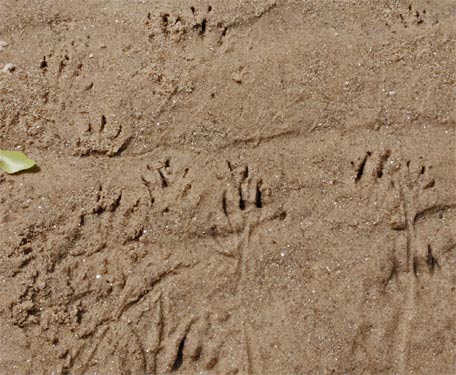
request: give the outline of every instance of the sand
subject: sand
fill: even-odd
[[[39,165],[29,172],[10,175],[0,172],[0,374],[55,375],[249,374],[294,375],[346,374],[351,375],[454,375],[456,350],[456,4],[455,0],[374,1],[278,0],[214,1],[79,0],[0,0],[0,148],[25,151]]]

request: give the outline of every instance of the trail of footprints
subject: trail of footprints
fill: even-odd
[[[351,163],[354,170],[353,182],[361,188],[374,189],[382,188],[382,194],[396,196],[395,205],[390,208],[390,228],[399,233],[408,232],[406,248],[407,261],[393,259],[392,274],[389,279],[393,279],[400,270],[399,264],[410,264],[404,268],[419,277],[425,270],[432,274],[440,268],[441,264],[434,251],[431,244],[422,242],[418,239],[419,235],[417,225],[432,216],[443,217],[444,213],[453,212],[456,206],[452,203],[432,204],[423,208],[419,204],[421,196],[436,187],[436,180],[432,176],[432,166],[428,166],[422,161],[413,164],[409,161],[399,161],[393,158],[390,149],[383,152],[374,153],[368,150],[365,155],[356,162]],[[388,204],[391,200],[384,199]],[[383,180],[383,185],[378,184]]]
[[[393,204],[389,211],[389,228],[397,234],[392,249],[383,282],[383,293],[394,293],[390,296],[394,302],[399,297],[402,309],[399,313],[401,319],[385,323],[387,330],[393,329],[397,336],[397,350],[386,355],[398,357],[394,359],[399,374],[406,374],[408,359],[407,354],[410,343],[410,325],[416,314],[416,304],[420,297],[418,289],[430,282],[435,275],[440,274],[447,258],[455,255],[451,253],[456,247],[456,240],[453,234],[445,240],[441,237],[445,232],[445,228],[451,226],[452,221],[456,222],[456,204],[452,202],[435,203],[434,199],[427,199],[438,183],[432,176],[432,168],[421,160],[417,162],[397,160],[390,150],[377,153],[368,150],[357,162],[351,162],[354,172],[353,183],[371,195],[378,190],[387,204]],[[360,332],[355,341],[358,352],[363,348],[356,340],[364,342],[375,338],[366,336],[366,332]],[[391,200],[391,196],[397,197]]]
[[[231,276],[238,281],[245,269],[241,243],[245,238],[246,232],[266,221],[285,218],[283,210],[271,203],[271,194],[261,178],[257,177],[254,168],[245,164],[236,164],[226,161],[209,170],[204,180],[196,182],[191,167],[170,157],[145,164],[138,176],[137,186],[126,189],[116,185],[102,184],[87,191],[82,199],[85,210],[75,215],[75,219],[63,229],[67,234],[64,240],[57,231],[52,231],[44,245],[56,253],[47,259],[39,259],[40,283],[54,282],[59,277],[65,277],[67,287],[54,290],[46,297],[47,305],[36,304],[28,305],[26,300],[22,299],[10,309],[25,309],[16,325],[23,326],[28,324],[42,326],[40,315],[51,311],[65,301],[80,301],[75,314],[69,310],[62,313],[72,332],[76,332],[85,342],[80,348],[62,348],[62,373],[82,374],[103,360],[98,354],[99,348],[110,346],[119,360],[118,367],[126,371],[130,366],[139,373],[179,372],[181,368],[194,366],[210,371],[221,361],[226,331],[231,329],[233,338],[240,334],[228,315],[220,320],[226,312],[197,313],[190,321],[177,322],[167,314],[163,302],[169,280],[182,277],[193,270],[187,260],[174,257],[158,266],[154,254],[140,258],[132,274],[110,262],[104,265],[103,281],[94,281],[93,275],[98,263],[89,260],[103,259],[105,251],[123,258],[123,253],[114,249],[141,249],[145,225],[161,223],[160,215],[165,216],[188,206],[191,213],[201,205],[220,218],[220,246],[232,254],[232,258],[220,261],[235,262],[236,273]],[[102,315],[92,316],[89,307],[94,295],[101,300],[113,298],[119,301],[119,307]],[[157,322],[152,327],[144,323],[145,336],[128,328],[127,320],[141,319],[138,314]],[[20,241],[20,248],[33,248],[35,239],[40,242],[39,232],[30,227]],[[45,289],[26,291],[33,301],[41,301]],[[20,272],[36,261],[33,250]],[[152,317],[143,312],[143,308],[150,309]],[[57,237],[62,246],[53,246]],[[212,194],[212,198],[204,200],[200,197]],[[23,258],[23,252],[18,249],[17,256]],[[80,262],[83,257],[89,261],[84,264]],[[210,181],[218,183],[215,190]],[[208,232],[211,237],[218,232]],[[211,294],[210,289],[201,292]],[[41,311],[35,317],[33,311]]]
[[[270,211],[270,195],[261,178],[256,177],[248,165],[236,165],[226,162],[220,177],[219,171],[210,170],[206,179],[220,182],[217,189],[200,189],[193,197],[194,184],[206,185],[208,180],[195,182],[190,168],[182,164],[175,165],[173,159],[168,158],[148,163],[138,177],[138,185],[133,190],[101,184],[83,199],[92,201],[71,225],[72,230],[63,247],[53,247],[53,235],[46,245],[58,252],[39,267],[47,281],[51,281],[68,267],[68,288],[54,291],[52,296],[47,296],[48,306],[34,305],[26,309],[37,311],[43,306],[43,313],[69,298],[84,301],[74,318],[67,313],[73,330],[86,342],[80,349],[62,348],[63,367],[62,373],[84,374],[98,360],[102,362],[97,353],[100,348],[118,343],[111,348],[119,359],[118,368],[127,370],[130,365],[138,373],[178,372],[182,367],[195,366],[209,371],[217,366],[224,344],[224,333],[227,328],[236,332],[228,317],[218,321],[216,316],[224,316],[222,312],[195,315],[190,321],[177,322],[167,315],[163,302],[168,280],[192,271],[190,264],[171,256],[170,260],[158,266],[153,254],[140,259],[132,274],[116,268],[115,264],[105,264],[106,273],[103,277],[107,283],[90,281],[84,275],[88,267],[78,263],[81,258],[99,257],[117,244],[140,248],[145,226],[150,222],[156,223],[158,215],[169,215],[188,204],[192,212],[201,202],[199,194],[205,195],[209,190],[215,197],[203,202],[207,208],[225,220],[219,223],[222,232],[241,241],[247,228],[255,227],[265,221],[280,218],[283,212],[274,208]],[[91,317],[90,309],[86,310],[86,297],[90,301],[93,292],[101,299],[115,297],[119,302],[118,308],[98,316]],[[147,310],[155,311],[152,317],[156,324],[151,327],[145,325],[146,342],[142,332],[135,332],[125,323],[129,318],[143,320],[139,316],[147,304]],[[244,269],[242,249],[235,245],[232,251],[238,265],[237,272],[233,277],[238,281]],[[18,321],[17,325],[31,324],[41,325],[40,319],[25,313],[23,321]],[[23,236],[20,247],[31,247],[36,236],[31,237],[32,229]],[[33,300],[41,301],[41,290],[33,290]],[[225,241],[221,236],[221,247],[233,246],[231,239]],[[20,300],[12,309],[20,309],[24,301]],[[70,276],[81,273],[81,279]],[[207,340],[208,335],[215,339]],[[23,270],[29,266],[24,263]],[[201,293],[211,293],[207,290]]]
[[[169,313],[165,295],[160,292],[140,302],[135,309],[130,310],[126,319],[113,322],[99,329],[98,333],[88,337],[84,350],[80,351],[63,366],[63,370],[76,374],[86,374],[90,367],[94,368],[98,365],[106,365],[106,359],[103,353],[98,354],[99,348],[111,347],[112,355],[108,360],[116,359],[108,366],[122,373],[144,374],[183,373],[182,369],[197,369],[205,371],[214,371],[218,363],[222,360],[221,353],[228,338],[224,337],[224,321],[217,317],[217,313],[203,313],[197,316],[189,316],[176,323]]]
[[[158,36],[177,42],[197,36],[202,40],[207,39],[211,43],[218,46],[222,45],[229,29],[245,23],[250,23],[259,18],[273,9],[278,5],[275,0],[266,4],[264,8],[258,10],[254,3],[250,12],[246,9],[242,12],[245,17],[237,17],[231,20],[222,18],[228,7],[224,6],[218,8],[219,12],[216,17],[214,13],[215,7],[209,4],[205,6],[199,6],[191,5],[180,10],[180,12],[161,12],[157,20],[151,13],[147,13],[145,24],[148,31],[148,40],[152,41]],[[242,6],[242,4],[235,5],[235,7]],[[248,9],[248,4],[244,4]]]

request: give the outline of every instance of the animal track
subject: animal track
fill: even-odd
[[[221,208],[224,215],[227,219],[229,225],[232,230],[236,231],[245,226],[245,221],[247,216],[255,216],[264,207],[264,195],[269,193],[264,188],[262,179],[252,175],[248,165],[236,168],[227,160],[227,166],[230,174],[228,188],[223,191],[221,199]]]
[[[418,278],[423,272],[427,272],[431,275],[433,275],[435,269],[440,267],[440,266],[432,251],[431,245],[427,244],[427,252],[425,256],[419,257],[415,255],[413,259],[413,271],[414,275]]]
[[[223,325],[213,314],[204,313],[181,322],[174,328],[173,317],[169,315],[162,294],[158,294],[140,303],[129,314],[128,319],[132,324],[127,324],[125,320],[110,322],[86,338],[87,345],[70,358],[71,365],[66,367],[76,374],[85,374],[90,366],[105,366],[104,359],[97,354],[97,347],[109,347],[118,361],[108,364],[107,368],[115,369],[122,373],[129,371],[140,374],[185,373],[214,370],[223,359],[221,356],[224,344]]]
[[[358,189],[364,191],[367,200],[379,213],[377,224],[381,222],[385,224],[384,228],[392,230],[394,240],[391,251],[381,263],[381,276],[378,280],[381,285],[378,290],[379,298],[385,298],[391,303],[390,318],[378,327],[376,323],[372,329],[388,330],[390,336],[396,336],[396,348],[385,351],[375,336],[367,333],[370,328],[363,327],[354,341],[353,352],[363,361],[370,361],[374,367],[378,356],[367,353],[364,348],[369,345],[378,346],[384,352],[380,355],[388,357],[397,364],[396,373],[405,375],[408,364],[408,354],[410,345],[411,325],[417,313],[417,303],[422,296],[420,290],[447,275],[451,251],[456,241],[449,228],[456,220],[455,210],[456,204],[450,201],[436,201],[438,181],[434,175],[432,166],[428,164],[421,158],[417,160],[406,160],[397,156],[397,152],[389,150],[380,151],[370,150],[352,163],[351,179]],[[367,313],[377,317],[378,311],[369,310],[374,307],[365,302]],[[369,289],[367,295],[373,292]],[[384,371],[378,367],[378,372]]]
[[[208,24],[208,14],[213,10],[210,6],[204,10],[199,10],[192,6],[188,9],[191,11],[191,15],[184,16],[180,15],[172,15],[168,13],[164,13],[160,14],[159,23],[159,27],[160,31],[163,35],[172,37],[173,39],[177,41],[181,40],[184,36],[189,35],[193,31],[199,35],[204,36],[207,30]],[[151,14],[148,13],[146,25],[151,26]]]
[[[190,170],[188,167],[179,168],[179,166],[171,165],[170,158],[162,160],[156,161],[148,164],[141,178],[144,185],[148,192],[151,206],[159,209],[162,214],[168,214],[173,205],[182,204],[192,191],[192,182],[188,175]]]
[[[417,7],[414,4],[410,3],[406,7],[401,6],[393,12],[391,12],[391,16],[386,24],[389,27],[393,25],[397,25],[402,28],[405,29],[421,27],[426,25],[429,26],[434,26],[438,24],[438,18],[432,17],[426,9]]]
[[[370,180],[375,182],[383,178],[387,175],[388,177],[385,181],[386,186],[383,193],[389,196],[394,195],[398,198],[390,208],[389,227],[395,231],[406,233],[407,241],[406,260],[393,259],[391,263],[392,270],[388,280],[392,280],[401,269],[419,275],[421,270],[435,270],[438,265],[438,261],[432,254],[432,248],[417,242],[417,231],[416,226],[417,222],[423,220],[428,216],[449,208],[449,205],[432,205],[420,210],[418,203],[422,194],[427,190],[435,187],[436,181],[429,173],[433,167],[424,165],[421,161],[412,167],[410,161],[398,163],[396,160],[386,167],[386,165],[393,154],[388,150],[380,155],[376,160],[371,161],[370,169],[372,173]],[[360,172],[367,169],[368,162],[372,153],[368,153],[358,166],[357,177],[362,176],[354,180],[359,182],[365,174]],[[400,264],[406,264],[405,268],[397,266]],[[427,267],[430,261],[432,268]],[[391,203],[387,198],[383,201]],[[397,251],[395,256],[401,252]]]
[[[232,250],[225,249],[218,251],[222,254],[232,256],[241,251],[242,242],[249,239],[250,231],[266,222],[273,220],[284,220],[286,217],[286,212],[277,204],[272,199],[270,190],[264,183],[262,178],[256,177],[252,171],[248,166],[233,166],[230,162],[226,162],[230,177],[224,177],[226,182],[221,188],[222,191],[219,203],[217,205],[222,215],[216,215],[222,219],[217,221],[217,233],[221,235],[221,240],[228,236],[229,238],[233,235],[235,239],[231,246]],[[226,247],[224,244],[219,247]]]
[[[369,151],[357,162],[351,162],[352,167],[355,168],[354,182],[358,183],[362,180],[374,180],[382,179],[387,172],[391,171],[391,167],[387,163],[390,158],[391,154],[391,150],[385,150],[384,152],[376,153]]]
[[[85,131],[76,141],[75,156],[81,156],[96,155],[117,156],[126,150],[131,141],[131,137],[124,134],[122,125],[118,125],[110,126],[105,115],[102,114],[99,119],[98,124],[89,122]]]
[[[419,26],[425,23],[426,9],[420,10],[416,8],[410,4],[408,7],[406,12],[400,13],[399,14],[399,18],[404,28],[406,28],[413,25],[414,26]]]
[[[392,154],[388,151],[380,156],[376,168],[372,168],[374,172],[373,179],[381,179],[387,172],[389,184],[392,189],[386,193],[396,192],[398,203],[393,209],[390,226],[393,230],[398,232],[398,241],[399,247],[394,249],[390,263],[390,270],[385,280],[385,288],[389,287],[393,280],[403,279],[405,286],[402,317],[398,324],[399,339],[398,344],[398,372],[402,374],[406,371],[410,331],[409,326],[415,315],[416,307],[417,289],[419,285],[426,282],[429,277],[433,277],[442,267],[443,260],[436,255],[433,245],[429,243],[426,235],[421,234],[421,230],[426,230],[427,226],[419,227],[418,223],[423,222],[440,212],[453,209],[456,205],[450,204],[431,205],[422,209],[420,205],[423,201],[422,197],[428,189],[432,189],[435,185],[435,179],[429,175],[432,168],[425,165],[421,162],[415,163],[408,161],[397,164],[385,169],[385,164]],[[366,163],[369,158],[365,157],[362,163]],[[366,166],[358,167],[358,171]],[[391,286],[395,288],[396,282]]]
[[[99,99],[110,97],[112,88],[101,88],[102,84],[90,74],[90,70],[102,63],[92,54],[87,54],[87,49],[91,47],[88,41],[75,41],[71,49],[64,47],[57,51],[52,50],[35,63],[40,70],[44,88],[41,97],[43,102],[51,113],[59,113],[57,117],[50,115],[46,120],[51,121],[68,122],[71,126],[63,134],[59,128],[52,129],[54,139],[58,137],[68,152],[71,148],[71,153],[76,156],[102,155],[111,156],[118,156],[129,146],[132,138],[129,127],[124,126],[129,115],[125,107],[130,105],[128,99],[122,99],[122,103],[113,103],[111,99],[103,101],[104,108],[100,110]],[[62,91],[67,94],[61,96]]]
[[[191,6],[185,10],[180,14],[161,13],[158,18],[158,24],[154,24],[150,11],[147,15],[146,25],[151,32],[149,34],[149,40],[153,40],[156,35],[161,35],[174,41],[177,42],[196,36],[203,38],[209,34],[209,31],[215,30],[213,43],[221,44],[229,26],[224,26],[223,22],[219,22],[215,25],[211,25],[210,21],[210,17],[213,10],[212,5],[205,7],[199,7]]]
[[[359,182],[364,173],[365,168],[367,160],[372,154],[369,150],[359,164],[356,169],[356,173],[355,180],[354,178],[355,183]],[[354,164],[352,161],[352,165],[354,166]]]
[[[225,162],[207,167],[202,162],[197,174],[193,174],[194,156],[184,160],[174,157],[148,162],[132,158],[133,171],[115,183],[100,176],[100,183],[91,188],[81,188],[82,193],[67,198],[69,212],[74,212],[68,225],[59,215],[55,229],[45,231],[46,238],[36,238],[40,228],[30,227],[17,242],[34,249],[28,254],[43,258],[52,254],[53,272],[46,271],[44,266],[36,268],[47,284],[43,289],[29,294],[14,306],[18,325],[31,324],[36,331],[48,335],[51,343],[55,334],[61,340],[53,344],[63,363],[62,373],[82,374],[95,372],[134,373],[138,374],[216,372],[229,367],[241,373],[248,373],[247,356],[254,344],[247,344],[239,324],[239,317],[246,310],[239,307],[244,296],[242,276],[250,277],[249,263],[253,256],[249,235],[263,222],[282,218],[283,211],[273,200],[267,184],[252,164],[232,165]],[[163,220],[159,213],[168,207],[168,216],[176,210],[186,229],[200,206],[201,212],[219,216],[226,225],[217,237],[209,232],[198,237],[185,231],[173,235],[172,241],[162,234]],[[226,211],[232,222],[239,221],[239,228],[228,228],[220,196],[226,190]],[[217,238],[224,251],[233,253],[222,257],[214,254],[213,237]],[[51,319],[58,320],[58,333],[45,331]],[[223,301],[219,312],[215,305],[200,306],[216,297]],[[96,129],[109,128],[109,120],[101,117]],[[188,203],[192,209],[189,220],[180,212]],[[38,280],[27,279],[27,285],[34,289],[42,281],[38,275]],[[39,241],[49,250],[43,251],[34,247]],[[195,265],[204,258],[208,260],[197,269]],[[76,335],[79,341],[65,340]],[[145,235],[143,230],[148,229],[154,234]],[[235,283],[239,289],[230,294]],[[193,258],[191,251],[200,252]],[[223,277],[217,277],[222,267]],[[200,221],[208,225],[204,216]],[[175,241],[182,234],[183,241]],[[237,243],[231,248],[233,237]],[[206,173],[201,177],[202,167]]]

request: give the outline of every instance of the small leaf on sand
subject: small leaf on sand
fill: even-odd
[[[0,168],[8,174],[12,174],[32,167],[35,165],[35,161],[30,159],[24,154],[21,152],[16,151],[12,151],[0,150]]]

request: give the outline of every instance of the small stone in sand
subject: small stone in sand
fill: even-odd
[[[6,64],[3,68],[3,72],[6,73],[11,73],[15,71],[16,69],[16,65],[12,64],[13,63],[10,63]]]

